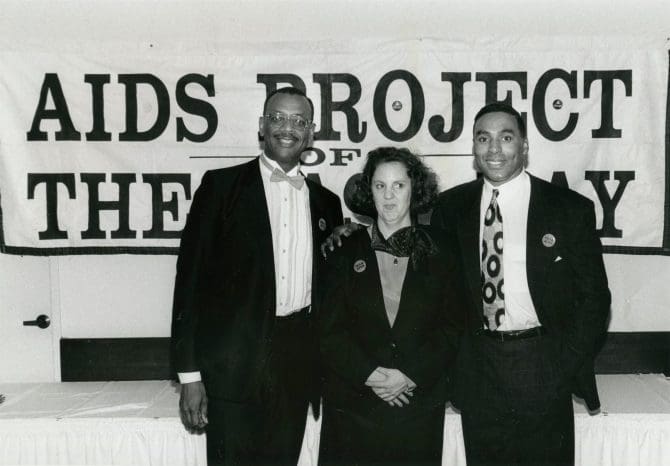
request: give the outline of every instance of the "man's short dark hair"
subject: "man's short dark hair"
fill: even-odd
[[[312,114],[310,119],[314,119],[314,107],[313,103],[309,97],[307,97],[306,93],[298,88],[292,87],[283,87],[285,88],[280,88],[273,91],[266,97],[263,108],[263,115],[265,115],[267,110],[267,106],[269,101],[274,95],[279,94],[296,95],[305,98],[308,102]]]
[[[400,162],[407,168],[407,174],[412,183],[412,190],[410,204],[410,214],[414,219],[418,214],[427,212],[433,205],[437,198],[438,187],[436,174],[421,161],[419,157],[406,148],[390,147],[380,147],[369,152],[361,177],[356,182],[356,188],[352,196],[352,210],[356,213],[376,218],[377,214],[371,188],[372,179],[378,166],[383,163]]]
[[[522,137],[525,138],[527,137],[526,125],[522,117],[519,112],[515,110],[512,106],[502,102],[495,102],[486,105],[479,110],[474,119],[473,128],[474,132],[474,126],[479,118],[489,113],[500,112],[506,113],[513,116],[516,120],[518,127]]]

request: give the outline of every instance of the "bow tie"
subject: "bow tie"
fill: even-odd
[[[289,176],[284,172],[280,169],[274,168],[271,175],[270,180],[272,182],[288,182],[290,185],[299,190],[301,189],[304,183],[304,176],[302,175]]]

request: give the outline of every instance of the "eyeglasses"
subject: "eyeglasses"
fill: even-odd
[[[279,127],[283,126],[286,121],[289,120],[294,128],[301,130],[305,130],[309,128],[312,124],[312,122],[298,115],[289,115],[282,113],[278,112],[264,115],[264,117],[272,126]]]

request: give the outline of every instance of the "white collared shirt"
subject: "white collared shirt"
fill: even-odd
[[[260,168],[271,225],[275,272],[276,316],[285,316],[311,304],[312,268],[313,253],[311,219],[309,201],[309,190],[305,183],[300,189],[296,189],[287,182],[270,182],[272,171],[261,161]],[[274,168],[281,169],[276,162],[261,154],[264,161]],[[294,176],[299,174],[299,165],[285,174]]]
[[[479,245],[481,258],[481,240],[485,213],[490,203],[493,189],[497,189],[499,193],[497,200],[503,221],[503,262],[505,309],[505,316],[502,324],[497,329],[501,331],[521,330],[539,326],[540,324],[532,301],[528,284],[526,264],[527,229],[531,187],[529,175],[524,171],[511,180],[495,188],[485,179],[480,204],[480,218]]]
[[[275,275],[276,305],[276,316],[286,316],[311,304],[312,268],[312,260],[313,256],[311,218],[309,202],[309,190],[305,183],[300,189],[296,189],[287,182],[270,182],[272,170],[267,167],[263,161],[259,160],[260,169],[271,226]],[[179,382],[183,384],[202,380],[200,371],[178,373]],[[281,169],[276,162],[261,154],[265,162],[274,168]],[[299,164],[286,174],[291,177],[299,174]],[[262,293],[267,290],[257,290]]]

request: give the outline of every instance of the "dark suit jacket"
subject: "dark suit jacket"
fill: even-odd
[[[585,400],[589,409],[598,409],[599,403],[593,368],[593,361],[597,346],[605,333],[611,299],[602,258],[602,247],[595,228],[595,216],[592,202],[574,191],[551,184],[531,175],[531,191],[528,215],[526,259],[528,283],[532,300],[541,324],[558,344],[558,360],[565,382],[574,393]],[[471,298],[468,324],[470,332],[482,326],[482,308],[479,248],[479,232],[480,200],[484,181],[480,179],[453,188],[441,194],[438,205],[434,211],[431,223],[447,230],[450,240],[458,244]],[[555,245],[543,245],[543,236],[553,234]]]
[[[443,234],[434,228],[421,226],[433,237],[441,252],[422,261],[416,271],[409,262],[403,285],[397,317],[392,328],[387,318],[377,260],[366,229],[359,229],[328,257],[328,289],[325,294],[319,324],[322,359],[326,375],[324,394],[326,402],[364,415],[390,408],[364,384],[370,374],[379,366],[399,369],[418,385],[408,407],[390,409],[400,418],[416,409],[429,409],[439,405],[443,406],[446,400],[447,372],[455,358],[457,342],[463,323],[457,283],[461,274],[456,269],[456,262],[443,243]]]
[[[249,400],[266,360],[275,317],[276,299],[273,248],[268,210],[257,158],[245,164],[206,172],[196,193],[181,239],[174,295],[172,331],[174,367],[177,372],[201,371],[208,395],[235,401]],[[320,276],[323,260],[317,249],[335,226],[343,222],[339,197],[307,178],[309,193],[314,252],[312,290],[312,304],[318,303],[321,290]],[[318,347],[316,339],[305,343],[305,350],[317,355]],[[312,315],[318,313],[318,306],[313,305]]]

